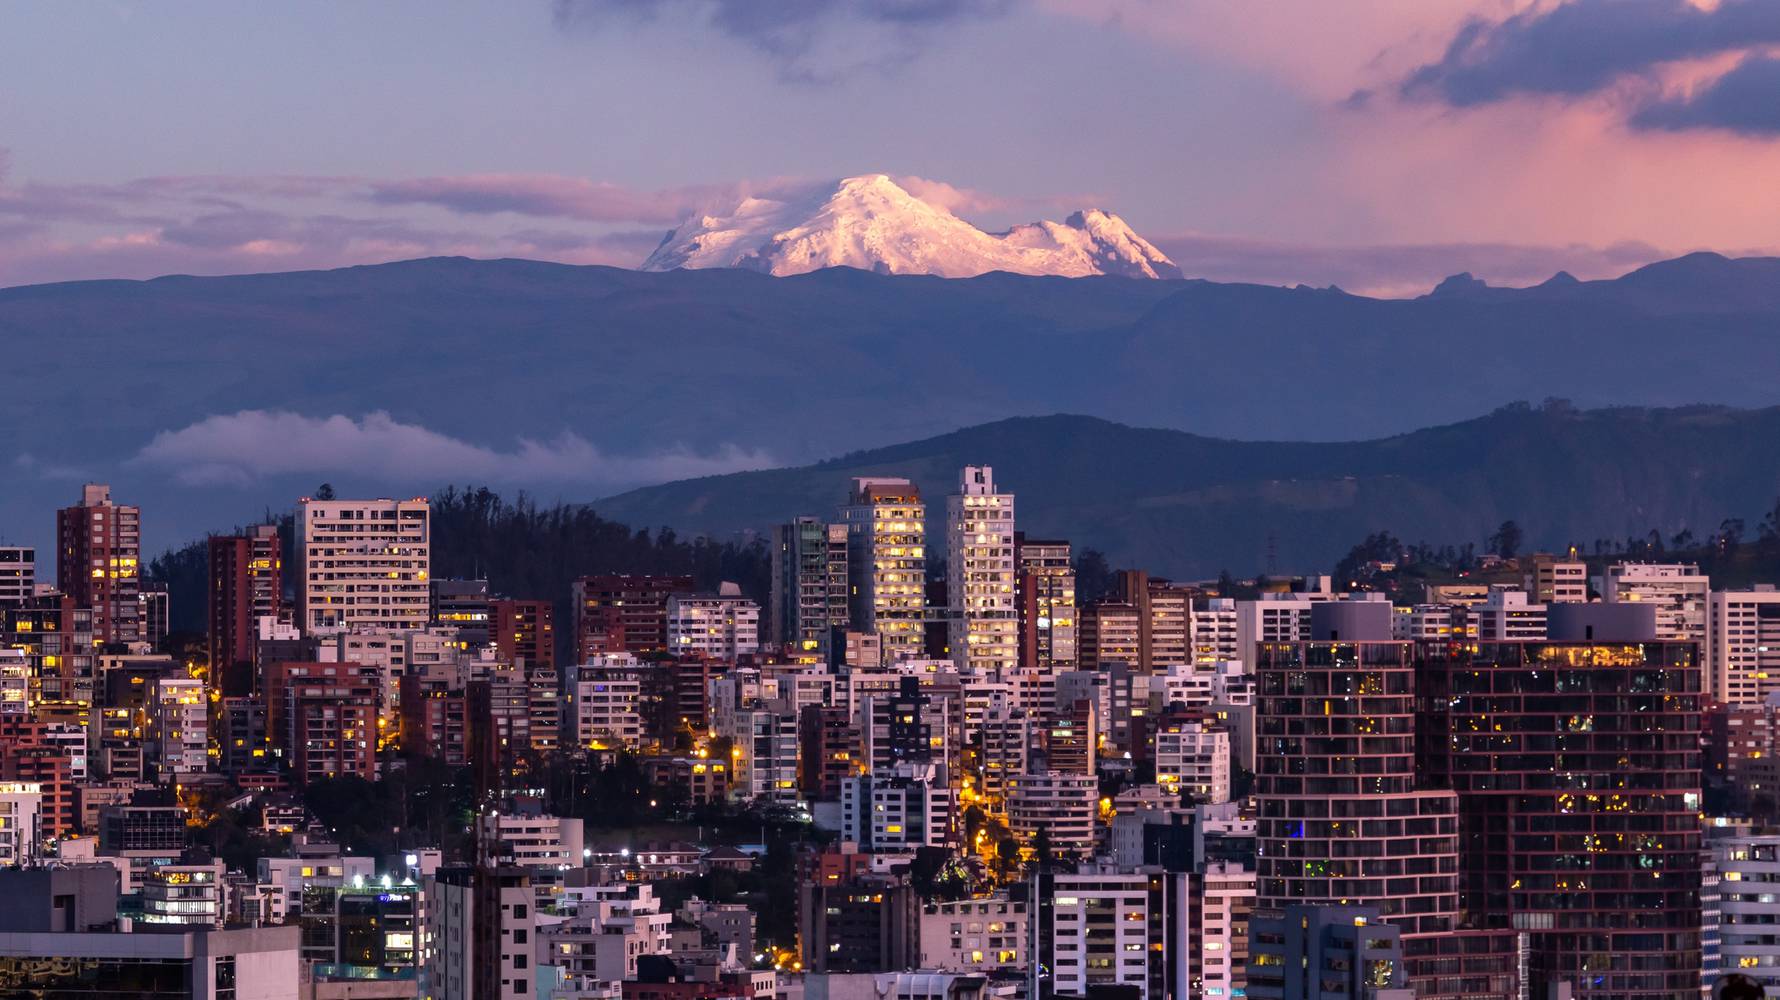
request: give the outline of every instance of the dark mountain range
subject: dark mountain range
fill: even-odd
[[[1078,415],[1012,419],[800,468],[725,475],[641,489],[594,504],[602,517],[720,535],[760,530],[796,514],[828,515],[845,497],[849,476],[904,475],[916,480],[928,502],[930,533],[943,530],[944,496],[955,489],[957,470],[965,464],[992,464],[998,486],[1016,493],[1019,525],[1036,536],[1059,536],[1105,551],[1112,563],[1191,577],[1261,571],[1271,542],[1281,571],[1326,572],[1350,547],[1371,532],[1388,529],[1406,542],[1479,543],[1506,519],[1518,520],[1532,545],[1593,547],[1595,540],[1691,530],[1702,538],[1727,517],[1744,517],[1752,527],[1780,493],[1780,408],[1746,411],[1718,408],[1576,410],[1563,403],[1509,406],[1482,418],[1377,440],[1335,444],[1233,442],[1168,430],[1138,429]]]
[[[509,260],[433,259],[322,272],[57,284],[0,289],[0,423],[13,433],[1,457],[0,536],[46,544],[51,507],[70,501],[81,478],[111,481],[120,500],[142,504],[151,548],[236,522],[244,510],[281,509],[324,478],[346,493],[408,495],[465,478],[575,500],[649,482],[649,466],[583,471],[571,461],[530,462],[516,443],[572,433],[619,459],[738,446],[787,466],[1015,416],[1071,412],[1234,439],[1349,440],[1399,433],[1487,411],[1516,399],[1570,398],[1580,405],[1780,404],[1780,261],[1699,254],[1650,266],[1613,281],[1554,280],[1530,289],[1495,289],[1462,280],[1416,300],[1373,300],[1331,289],[992,274],[962,281],[834,269],[785,278],[727,269],[654,273]],[[287,411],[315,418],[387,410],[393,420],[503,454],[487,468],[462,468],[449,449],[409,448],[399,464],[319,445],[285,461],[299,440],[244,431],[185,443],[179,462],[138,457],[155,435],[242,410]],[[234,461],[257,453],[281,456],[228,475],[183,475],[194,463]]]

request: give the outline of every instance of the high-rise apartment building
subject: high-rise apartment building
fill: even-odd
[[[1192,591],[1174,587],[1168,581],[1152,579],[1146,571],[1125,570],[1118,573],[1121,601],[1136,609],[1139,631],[1137,660],[1130,665],[1141,673],[1153,673],[1174,665],[1190,662],[1189,639]]]
[[[556,665],[556,638],[553,625],[554,609],[550,601],[497,599],[489,602],[490,635],[497,661],[516,665],[520,670],[529,693],[529,735],[532,749],[538,751],[556,750],[560,744],[565,711],[562,702],[561,674]]]
[[[1718,878],[1718,970],[1743,974],[1761,985],[1769,995],[1780,995],[1780,940],[1774,929],[1780,922],[1780,835],[1745,835],[1725,838],[1712,843],[1709,847]]]
[[[1661,639],[1694,642],[1703,650],[1707,647],[1708,602],[1711,591],[1710,579],[1693,564],[1666,564],[1621,562],[1608,566],[1601,580],[1601,593],[1604,601],[1611,603],[1638,603],[1656,606],[1657,637]]]
[[[1010,831],[1028,847],[1034,845],[1042,830],[1056,856],[1083,858],[1091,856],[1095,847],[1098,783],[1093,774],[1067,773],[1052,770],[1022,774],[1012,778],[1007,796],[1007,822]]]
[[[768,636],[772,642],[793,648],[794,653],[827,660],[835,630],[846,628],[849,620],[848,575],[848,529],[846,524],[828,524],[818,518],[806,516],[776,527],[771,554],[771,589]]]
[[[0,644],[25,651],[29,659],[32,682],[31,703],[59,703],[76,708],[95,704],[98,642],[94,629],[95,613],[65,594],[53,593],[30,598],[22,607],[0,609]]]
[[[1019,662],[1019,622],[1015,544],[1015,495],[996,491],[992,468],[971,466],[961,471],[958,492],[947,498],[947,584],[949,643],[953,661],[960,668],[992,673],[1012,670]]]
[[[1103,600],[1082,608],[1079,653],[1080,667],[1085,670],[1106,671],[1113,663],[1121,663],[1134,669],[1142,656],[1142,612],[1135,606],[1125,601]]]
[[[698,595],[678,594],[669,597],[667,605],[668,648],[677,656],[696,656],[716,661],[733,663],[738,657],[756,654],[760,648],[759,626],[760,610],[756,602],[742,595],[738,584],[724,582],[718,593]]]
[[[1023,669],[1049,674],[1074,669],[1078,655],[1078,627],[1072,550],[1069,541],[1031,539],[1015,532],[1015,559],[1018,576],[1019,666]]]
[[[695,593],[695,581],[689,576],[602,575],[579,578],[571,586],[576,657],[579,663],[603,653],[640,653],[662,651],[668,648],[667,604],[671,595]]]
[[[1413,645],[1391,640],[1391,605],[1375,601],[1345,601],[1316,604],[1304,641],[1258,643],[1256,676],[1257,916],[1278,917],[1292,904],[1377,906],[1383,917],[1412,935],[1450,931],[1458,908],[1458,823],[1453,792],[1421,788],[1416,779],[1416,675]]]
[[[329,679],[304,679],[293,681],[287,689],[287,715],[290,737],[289,750],[292,778],[303,784],[326,777],[353,775],[370,781],[376,777],[378,687],[365,681],[342,682]]]
[[[528,672],[535,668],[556,668],[556,650],[554,628],[554,607],[549,601],[533,600],[495,599],[489,602],[489,613],[491,640],[495,647],[497,660],[510,663],[524,663]]]
[[[159,774],[163,782],[170,783],[188,775],[205,771],[208,766],[208,707],[204,683],[195,677],[163,676],[156,680],[150,710],[159,762]]]
[[[1238,616],[1236,600],[1225,597],[1203,597],[1194,600],[1190,613],[1188,638],[1190,655],[1194,663],[1211,664],[1232,661],[1246,661],[1252,650],[1245,653],[1241,648],[1238,636]]]
[[[841,509],[841,519],[848,529],[848,566],[851,603],[849,614],[851,628],[877,634],[885,661],[922,655],[926,614],[925,581],[925,508],[918,488],[907,479],[886,477],[855,477],[848,505]]]
[[[1705,651],[1707,692],[1715,702],[1740,705],[1762,705],[1770,694],[1780,690],[1780,591],[1770,587],[1746,591],[1720,591],[1711,593],[1708,603],[1708,624]]]
[[[442,868],[424,881],[426,948],[424,962],[434,995],[439,1000],[529,1000],[536,994],[537,917],[531,870],[520,866]]]
[[[57,586],[79,606],[93,609],[95,638],[102,643],[134,642],[140,640],[140,508],[112,502],[109,485],[88,484],[83,487],[80,504],[57,511]]]
[[[424,497],[408,500],[326,500],[302,498],[296,510],[297,620],[305,634],[333,634],[355,627],[409,629],[425,627],[429,619],[430,503]]]
[[[143,582],[138,594],[139,641],[146,643],[151,649],[159,649],[171,630],[171,594],[166,582]]]
[[[282,609],[282,585],[281,544],[276,525],[256,525],[237,536],[211,536],[208,540],[209,583],[207,592],[208,652],[214,678],[219,679],[224,697],[242,696],[252,690],[252,674],[258,620],[263,617],[277,617]]]
[[[19,546],[0,546],[0,608],[21,606],[33,595],[35,586],[35,548]]]
[[[1524,934],[1528,981],[1535,996],[1565,981],[1583,998],[1674,998],[1699,990],[1701,969],[1700,733],[1702,689],[1697,647],[1691,642],[1658,640],[1652,602],[1636,606],[1574,603],[1551,605],[1548,641],[1424,645],[1417,683],[1424,712],[1416,727],[1423,781],[1457,796],[1460,830],[1460,908],[1470,925]]]

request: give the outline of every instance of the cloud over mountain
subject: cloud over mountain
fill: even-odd
[[[320,419],[286,411],[244,410],[237,413],[211,416],[178,430],[160,431],[130,462],[130,466],[167,472],[184,484],[244,486],[264,478],[298,474],[331,475],[358,470],[426,488],[437,482],[468,478],[496,483],[561,483],[603,488],[771,467],[774,463],[768,453],[727,445],[713,454],[698,454],[680,447],[637,456],[610,455],[569,430],[548,441],[520,438],[512,450],[500,451],[397,420],[380,410],[356,419],[341,413]]]

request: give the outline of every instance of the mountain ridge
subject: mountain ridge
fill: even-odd
[[[1366,534],[1389,529],[1407,542],[1480,541],[1504,520],[1518,520],[1531,543],[1551,547],[1689,528],[1701,536],[1730,516],[1755,520],[1780,494],[1780,407],[1752,410],[1713,406],[1579,410],[1560,400],[1541,405],[1515,404],[1480,417],[1387,437],[1345,442],[1236,441],[1070,414],[1011,418],[917,441],[851,453],[801,467],[715,476],[629,491],[590,504],[602,517],[718,537],[759,532],[799,514],[831,515],[853,475],[906,475],[922,488],[932,518],[963,465],[991,465],[999,487],[1017,494],[1022,530],[1103,550],[1114,563],[1188,577],[1258,571],[1271,550],[1293,571],[1322,572]]]
[[[0,422],[29,430],[1,452],[0,531],[47,546],[39,511],[67,504],[68,476],[104,481],[159,513],[145,522],[151,547],[234,523],[243,507],[279,506],[325,479],[361,495],[412,495],[452,475],[403,481],[374,468],[301,465],[286,475],[223,490],[189,490],[165,472],[130,462],[154,437],[244,409],[358,419],[371,412],[496,451],[572,432],[616,458],[682,451],[711,455],[732,445],[789,466],[1022,415],[1068,412],[1231,439],[1321,441],[1383,437],[1490,410],[1514,399],[1571,398],[1578,406],[1719,404],[1752,408],[1779,404],[1780,259],[1699,257],[1613,279],[1410,299],[1377,299],[1333,290],[1187,280],[1033,277],[997,272],[959,280],[832,267],[784,278],[732,268],[653,272],[508,259],[435,258],[325,271],[50,284],[0,289],[0,337],[17,348],[0,374]],[[70,405],[67,371],[128,370],[127,407]],[[558,477],[494,481],[572,500],[618,492],[627,484]],[[280,442],[241,441],[241,449],[276,448]]]

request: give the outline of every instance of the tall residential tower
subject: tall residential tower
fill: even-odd
[[[122,643],[140,640],[140,508],[112,502],[109,485],[85,484],[80,504],[57,511],[57,578],[59,588],[80,606],[93,608],[95,639],[102,643]]]
[[[959,668],[997,674],[1014,669],[1019,661],[1019,620],[1015,550],[1015,510],[1013,494],[997,492],[990,466],[963,468],[958,492],[947,498],[947,590],[950,652]]]
[[[855,477],[848,505],[841,509],[842,521],[848,528],[848,566],[851,600],[851,628],[877,634],[886,660],[923,654],[925,611],[925,508],[918,488],[908,479],[885,477]]]

